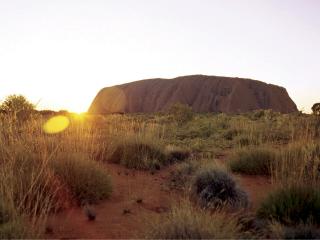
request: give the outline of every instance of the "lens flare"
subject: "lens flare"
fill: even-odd
[[[43,129],[46,133],[51,134],[55,134],[63,131],[68,127],[70,123],[69,119],[65,116],[56,116],[51,118],[43,125]]]

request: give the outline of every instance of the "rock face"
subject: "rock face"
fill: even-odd
[[[195,112],[214,112],[237,113],[247,112],[258,109],[270,109],[283,113],[296,112],[297,108],[295,104],[289,96],[285,88],[274,85],[264,83],[259,81],[247,79],[198,75],[186,76],[171,79],[148,79],[102,89],[97,95],[91,105],[88,112],[94,114],[119,113],[144,113],[157,112],[165,110],[177,102],[190,105]]]

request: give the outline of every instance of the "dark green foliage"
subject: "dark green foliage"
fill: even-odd
[[[179,103],[176,103],[170,107],[168,111],[173,117],[176,122],[180,125],[192,120],[194,115],[193,111],[191,107],[187,105]]]
[[[55,172],[66,184],[70,189],[75,198],[81,203],[95,203],[100,200],[106,199],[111,195],[112,189],[111,181],[109,176],[103,166],[97,162],[93,160],[86,158],[86,154],[70,154],[72,155],[60,157],[53,161],[53,168]]]
[[[234,129],[230,130],[229,130],[225,132],[223,137],[227,140],[231,141],[232,140],[238,135],[238,131]]]
[[[171,173],[170,178],[170,187],[177,189],[184,189],[189,184],[192,177],[199,168],[201,166],[195,161],[188,161],[183,163],[182,163],[175,168]]]
[[[194,180],[193,185],[193,191],[202,206],[207,207],[213,208],[222,206],[227,205],[234,207],[248,207],[248,198],[246,193],[240,189],[233,178],[229,174],[222,170],[216,169],[205,169],[198,172]]]
[[[311,225],[307,225],[301,224],[300,225],[293,227],[284,227],[283,232],[283,238],[286,239],[320,239],[320,229],[315,226]]]
[[[181,148],[180,148],[173,146],[168,146],[166,149],[166,157],[168,162],[170,163],[179,162],[177,161],[182,161],[190,157],[191,156],[191,152],[188,150]]]
[[[31,111],[36,107],[31,103],[22,95],[9,95],[0,106],[0,109],[9,112],[14,112],[27,111]]]
[[[320,103],[315,103],[312,107],[313,114],[319,116],[320,114]]]
[[[128,168],[139,169],[155,169],[161,167],[167,163],[167,157],[163,150],[159,147],[155,145],[138,141],[125,141],[117,144],[115,149],[108,159],[109,162],[121,164]]]
[[[246,137],[242,137],[238,139],[238,140],[240,147],[245,147],[250,145],[250,139]]]
[[[230,158],[228,163],[230,168],[233,172],[255,175],[271,175],[271,165],[274,160],[275,162],[275,156],[276,156],[274,152],[270,150],[262,148],[250,148],[246,149],[239,150],[233,154]]]
[[[320,224],[320,189],[308,186],[290,186],[292,187],[284,188],[280,189],[270,194],[268,198],[263,202],[257,212],[257,215],[262,218],[274,219],[282,223],[287,224],[292,224],[307,223],[311,221],[317,224]]]
[[[22,95],[9,95],[2,103],[0,106],[0,110],[5,113],[14,115],[18,120],[23,121],[30,119],[32,113],[34,112],[35,106],[30,102]]]
[[[287,147],[281,149],[277,155],[277,161],[274,163],[278,164],[273,167],[275,172],[284,179],[294,175],[295,177],[299,177],[300,183],[305,182],[306,184],[309,182],[316,181],[320,180],[320,143],[315,143],[310,142],[303,144],[294,144]],[[299,171],[292,172],[293,169],[299,169]]]
[[[236,218],[229,216],[222,212],[217,212],[211,213],[200,208],[198,208],[187,202],[184,202],[174,205],[168,214],[162,215],[158,218],[152,219],[147,227],[145,236],[142,237],[149,239],[237,239],[241,237],[240,228],[239,224]]]

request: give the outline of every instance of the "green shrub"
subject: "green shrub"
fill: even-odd
[[[183,124],[192,120],[194,115],[193,111],[191,107],[187,105],[179,103],[176,103],[169,108],[168,112],[172,115],[174,119],[179,125]]]
[[[257,215],[262,218],[270,218],[285,224],[292,224],[307,223],[311,221],[315,223],[320,224],[320,190],[316,188],[309,186],[291,186],[286,188],[282,188],[270,194],[268,198],[263,202],[257,212]]]
[[[257,175],[271,175],[271,165],[275,159],[275,154],[273,151],[263,148],[249,148],[247,149],[242,149],[235,152],[230,158],[228,162],[230,169],[234,172],[246,174]]]
[[[282,185],[289,185],[293,184],[297,182],[308,185],[311,184],[320,184],[320,145],[311,141],[308,142],[298,142],[287,146],[280,149],[279,153],[276,155],[277,159],[272,165],[272,173],[273,181],[278,183]]]
[[[10,221],[3,224],[0,224],[0,239],[22,239],[35,237],[30,235],[26,228],[26,224],[24,223],[20,220],[16,220],[14,221]]]
[[[193,176],[196,172],[199,169],[200,165],[197,161],[188,161],[180,164],[171,172],[170,177],[170,187],[173,188],[181,190],[182,189],[186,188],[190,182]]]
[[[55,172],[70,189],[75,198],[82,203],[94,203],[100,200],[106,199],[111,195],[112,189],[111,180],[105,169],[103,165],[93,160],[87,158],[83,152],[78,154],[66,154],[59,157],[52,162],[52,166]]]
[[[235,129],[229,129],[231,130],[227,130],[224,134],[223,136],[224,138],[225,139],[230,141],[234,139],[234,137],[235,137],[240,133]]]
[[[215,208],[227,205],[235,208],[248,206],[248,198],[246,193],[240,189],[233,178],[226,172],[222,170],[213,168],[211,169],[201,169],[196,175],[192,186],[194,195],[196,196],[202,206],[211,208],[211,207]]]
[[[2,166],[0,173],[2,180],[2,184],[6,185],[1,187],[3,196],[7,202],[13,205],[11,207],[16,209],[20,214],[25,214],[31,216],[40,215],[44,215],[51,211],[56,207],[55,202],[55,196],[58,188],[54,183],[54,177],[48,166],[46,159],[39,154],[32,152],[33,151],[19,145],[16,145],[12,153],[12,159],[8,159]]]
[[[176,146],[170,145],[166,147],[165,150],[166,157],[168,162],[172,163],[185,160],[186,159],[190,157],[191,155],[190,151]]]
[[[181,204],[175,205],[167,215],[152,220],[147,229],[146,238],[155,239],[227,239],[231,238],[234,239],[240,237],[240,227],[238,224],[237,219],[222,212],[216,212],[211,214],[202,209],[194,208],[190,202],[183,202]]]
[[[242,136],[242,138],[241,136],[238,140],[238,144],[239,142],[240,147],[245,147],[250,145],[250,139],[247,137]]]
[[[285,239],[320,239],[320,229],[315,226],[311,225],[307,225],[301,224],[300,225],[293,227],[284,227],[283,230],[283,236],[281,236]]]
[[[313,108],[311,108],[314,115],[319,116],[320,116],[320,103],[316,103],[311,107]]]
[[[167,164],[168,159],[162,148],[155,144],[139,139],[132,139],[128,138],[118,142],[112,152],[107,158],[109,162],[120,164],[126,166],[127,168],[140,169],[146,170],[149,169],[158,169],[162,166]]]

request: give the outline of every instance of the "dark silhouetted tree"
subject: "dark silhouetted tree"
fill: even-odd
[[[6,98],[0,106],[0,109],[9,113],[11,112],[15,112],[17,113],[21,111],[30,111],[34,110],[35,106],[30,102],[22,95],[17,95],[13,94],[15,95],[10,95],[7,97]]]
[[[320,116],[320,103],[315,103],[312,107],[313,114],[315,115]]]
[[[12,115],[16,120],[23,121],[28,120],[35,109],[35,105],[30,102],[22,95],[9,95],[0,105],[0,111]]]

